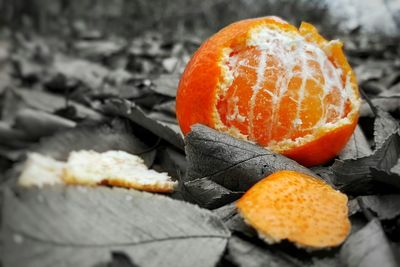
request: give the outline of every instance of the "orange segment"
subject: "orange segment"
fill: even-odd
[[[275,243],[285,239],[295,243],[297,246],[317,249],[331,247],[339,245],[343,242],[349,233],[350,229],[350,223],[348,217],[347,196],[335,190],[323,181],[307,175],[292,171],[279,171],[263,179],[247,191],[237,203],[238,210],[248,224],[255,228],[262,237],[269,243]]]
[[[235,78],[232,83],[229,90],[226,92],[220,92],[217,108],[223,124],[229,127],[235,127],[240,130],[243,134],[247,135],[248,127],[247,128],[248,120],[247,121],[248,114],[248,106],[247,104],[250,100],[251,96],[251,92],[241,90],[241,88],[249,87],[254,79],[256,79],[257,74],[254,65],[258,64],[259,60],[259,52],[255,49],[249,49],[230,54],[229,61],[225,63],[228,65],[230,71],[234,74]],[[239,76],[238,73],[244,74]]]
[[[307,166],[324,163],[336,155],[348,141],[357,123],[360,100],[356,81],[353,73],[342,51],[342,44],[337,41],[327,42],[312,25],[303,22],[299,29],[276,17],[265,17],[237,22],[223,29],[204,43],[192,58],[182,76],[177,95],[177,117],[183,133],[187,133],[193,123],[201,123],[243,139],[255,142],[267,148],[290,157]],[[330,149],[322,149],[321,144],[334,140],[335,144]]]

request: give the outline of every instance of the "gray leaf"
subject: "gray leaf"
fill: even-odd
[[[179,127],[175,125],[171,127],[171,124],[166,124],[148,117],[148,115],[144,113],[144,111],[132,102],[125,100],[117,99],[107,101],[103,108],[104,112],[116,116],[114,115],[122,116],[136,123],[145,128],[154,134],[165,140],[173,145],[178,148],[183,150],[184,145],[182,133],[180,132]]]
[[[171,97],[176,97],[176,94],[180,77],[180,75],[174,74],[162,74],[162,75],[153,81],[155,87],[151,89],[162,95],[168,96]]]
[[[341,249],[340,257],[343,264],[350,267],[374,267],[379,266],[392,267],[398,266],[390,246],[382,229],[381,225],[377,219],[373,219],[364,227],[350,236]]]
[[[218,218],[210,212],[184,202],[173,200],[163,196],[132,190],[103,188],[61,187],[49,187],[42,189],[31,189],[20,192],[19,197],[7,188],[4,195],[2,238],[4,246],[2,258],[5,267],[30,266],[34,267],[55,266],[89,266],[110,261],[112,252],[122,252],[131,258],[134,263],[140,266],[214,266],[223,252],[229,236],[229,232]]]
[[[400,195],[371,195],[367,196],[361,196],[356,198],[361,200],[367,208],[371,209],[375,213],[376,213],[378,218],[382,220],[389,220],[394,218],[400,215]]]
[[[400,97],[397,97],[393,96],[389,97],[380,96],[372,99],[371,100],[374,106],[378,107],[387,112],[396,113],[398,114],[400,110]],[[372,117],[374,114],[369,105],[365,103],[363,103],[360,109],[360,116],[363,117],[368,117],[366,116]]]
[[[378,167],[374,167],[370,168],[372,177],[374,180],[382,182],[390,185],[399,189],[400,189],[400,159],[399,159],[396,165],[391,168],[390,170],[384,169]]]
[[[198,179],[186,182],[183,185],[182,191],[185,197],[189,200],[191,200],[201,206],[210,209],[217,208],[238,199],[244,192],[238,192],[232,191],[226,188],[211,180],[207,177],[204,178]]]
[[[232,232],[236,232],[241,233],[249,237],[258,237],[257,233],[254,228],[251,227],[245,223],[243,217],[239,215],[237,211],[236,205],[235,203],[231,203],[224,206],[214,210],[213,211],[224,223]]]
[[[121,52],[125,48],[126,44],[124,41],[120,40],[84,40],[73,43],[73,46],[76,51],[80,57],[83,57],[88,59],[93,60],[101,61],[102,59]]]
[[[243,267],[264,267],[295,266],[302,266],[299,262],[291,258],[280,251],[273,251],[259,247],[238,237],[234,236],[230,238],[228,245],[228,258],[234,263],[238,266]]]
[[[55,79],[59,75],[65,78],[65,81],[80,82],[93,91],[95,91],[101,88],[105,78],[109,73],[108,69],[99,64],[98,64],[81,59],[75,59],[63,56],[59,55],[61,56],[56,56],[51,70],[53,72],[49,80]],[[63,87],[67,88],[66,83]]]
[[[388,113],[379,108],[376,108],[377,116],[374,122],[374,137],[375,145],[376,149],[382,146],[382,145],[387,138],[394,133],[398,131],[399,131],[399,123]]]
[[[84,126],[62,132],[50,137],[42,139],[34,151],[52,157],[56,159],[65,161],[68,157],[71,151],[84,150],[94,150],[98,152],[104,152],[110,150],[121,150],[133,154],[140,154],[143,158],[147,166],[151,165],[154,155],[150,157],[150,153],[142,154],[141,153],[148,150],[150,148],[140,141],[132,132],[129,126],[123,121],[115,119],[117,120],[112,121],[111,125],[103,124],[91,126]]]
[[[53,114],[47,113],[42,111],[31,109],[22,109],[17,112],[14,125],[14,128],[19,129],[23,131],[33,139],[37,139],[44,136],[48,136],[62,130],[65,130],[76,127],[76,123],[72,121]]]
[[[364,182],[368,183],[372,180],[371,175],[371,168],[376,168],[374,169],[389,171],[397,162],[400,155],[400,137],[398,133],[394,133],[384,141],[382,145],[369,156],[364,157],[357,159],[343,160],[345,161],[336,160],[331,168],[335,176],[335,180],[334,183],[347,192],[350,192],[345,187],[353,187],[353,185],[359,185]],[[359,191],[364,194],[367,193],[362,189],[352,188],[351,191]]]
[[[277,171],[284,170],[293,170],[315,176],[313,172],[292,160],[251,143],[239,140],[226,134],[220,133],[208,127],[201,125],[194,125],[192,130],[186,137],[186,144],[185,149],[189,163],[187,180],[193,180],[204,177],[208,177],[211,180],[233,191],[245,191],[261,179]]]
[[[52,113],[57,110],[66,107],[65,98],[54,94],[48,93],[43,91],[35,90],[18,89],[14,91],[17,96],[21,98],[21,105],[30,108],[40,110],[50,113]],[[77,112],[76,116],[80,119],[89,119],[95,121],[100,121],[103,119],[102,115],[97,112],[78,103],[73,101],[69,101],[69,105],[75,108]]]
[[[359,126],[357,126],[353,134],[348,142],[342,151],[340,152],[339,157],[342,160],[351,159],[355,159],[370,155],[372,151],[364,134],[362,130]]]

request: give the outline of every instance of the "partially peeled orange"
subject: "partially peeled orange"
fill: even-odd
[[[356,78],[342,50],[342,43],[336,40],[328,41],[321,36],[312,24],[302,23],[299,29],[276,17],[264,17],[236,22],[226,27],[204,42],[189,62],[182,76],[177,93],[177,117],[183,133],[189,132],[192,124],[201,123],[244,140],[250,141],[287,156],[306,166],[310,166],[325,163],[339,153],[351,136],[357,123],[360,100]]]

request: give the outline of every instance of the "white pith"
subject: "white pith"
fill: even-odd
[[[264,25],[259,27],[252,29],[246,43],[246,47],[257,47],[260,51],[259,64],[256,70],[257,80],[252,88],[253,94],[250,100],[250,107],[248,119],[240,113],[239,109],[234,107],[234,113],[226,115],[228,120],[248,120],[248,135],[243,134],[233,126],[229,127],[223,124],[216,106],[214,112],[214,117],[217,129],[233,135],[238,138],[249,141],[254,139],[252,135],[253,119],[260,114],[254,114],[254,105],[257,92],[261,90],[270,95],[274,104],[279,106],[282,98],[288,88],[289,81],[295,76],[303,78],[297,101],[297,107],[301,106],[306,88],[305,80],[312,80],[319,82],[314,77],[315,70],[308,64],[307,60],[314,60],[321,66],[318,70],[322,73],[323,81],[323,93],[321,100],[335,88],[339,89],[341,96],[341,102],[339,106],[328,105],[325,110],[334,109],[342,117],[344,113],[346,100],[350,100],[350,110],[346,116],[333,123],[327,123],[327,111],[324,117],[312,127],[313,133],[294,139],[284,139],[278,142],[271,140],[266,147],[277,152],[286,150],[314,140],[319,136],[353,122],[358,112],[361,102],[354,89],[357,85],[351,79],[351,73],[343,73],[342,69],[336,66],[327,58],[330,51],[330,46],[339,42],[335,40],[327,43],[325,47],[321,47],[306,40],[300,33],[286,32],[268,25]],[[224,95],[232,85],[237,74],[234,69],[230,69],[229,66],[241,64],[245,66],[246,62],[238,62],[236,56],[229,56],[234,49],[226,48],[220,61],[221,76],[217,91],[218,96]],[[279,59],[285,70],[293,70],[294,66],[301,66],[300,71],[286,71],[286,75],[281,75],[275,83],[276,93],[262,86],[264,79],[264,71],[269,67],[267,63],[267,55],[272,55]],[[297,113],[293,125],[295,127],[302,124],[300,117],[300,108],[297,108]],[[277,122],[277,115],[272,113],[272,126]],[[346,77],[346,81],[343,85],[342,77]]]
[[[29,153],[19,178],[18,183],[21,186],[29,187],[34,186],[42,187],[48,185],[62,184],[62,180],[63,170],[66,163],[55,160],[52,158],[36,153]]]
[[[123,151],[109,151],[101,153],[89,150],[89,151],[82,150],[71,152],[66,165],[66,175],[80,181],[84,184],[91,184],[95,185],[99,184],[104,180],[119,180],[144,185],[174,185],[175,183],[167,173],[161,173],[147,167],[144,163],[143,159],[138,156],[127,153]]]

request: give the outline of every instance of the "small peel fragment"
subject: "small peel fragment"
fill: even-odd
[[[348,216],[347,196],[335,190],[323,181],[307,175],[293,171],[279,171],[263,179],[247,191],[237,203],[239,212],[246,222],[257,230],[258,234],[268,243],[277,243],[285,239],[289,240],[299,247],[310,249],[320,249],[334,247],[339,245],[345,240],[349,233],[351,225]]]
[[[173,191],[177,185],[177,182],[171,180],[171,177],[166,173],[160,173],[147,167],[142,159],[136,155],[132,155],[122,151],[110,151],[102,153],[82,150],[70,152],[67,162],[61,162],[37,153],[33,153],[29,154],[23,170],[19,178],[18,184],[25,187],[36,186],[40,187],[47,185],[61,184],[94,186],[101,185],[106,185],[129,188],[151,192],[168,193]]]
[[[76,152],[71,152],[67,162],[63,179],[68,184],[86,185],[93,186],[100,184],[131,188],[147,191],[156,192],[172,192],[176,186],[177,182],[172,181],[170,177],[167,173],[160,173],[154,170],[148,169],[141,158],[135,155],[132,155],[122,151],[111,151],[100,153],[93,151],[78,151]]]
[[[25,187],[35,186],[42,187],[48,185],[62,184],[63,182],[62,178],[65,165],[66,163],[55,160],[52,158],[36,153],[29,153],[21,174],[18,181],[18,185]]]

